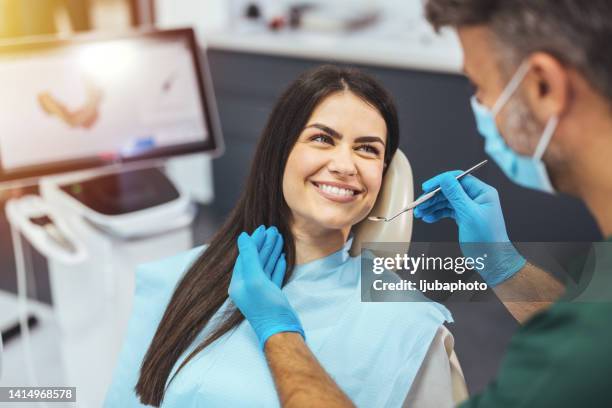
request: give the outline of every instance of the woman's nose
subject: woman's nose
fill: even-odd
[[[347,176],[354,176],[357,172],[354,160],[353,159],[352,150],[349,152],[344,150],[335,152],[331,159],[328,167],[331,172],[338,175]]]

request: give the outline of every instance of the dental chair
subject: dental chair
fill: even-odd
[[[468,395],[465,380],[458,360],[454,350],[454,338],[445,326],[441,326],[435,336],[403,405],[411,408],[452,407],[466,399]],[[393,158],[385,175],[379,196],[370,214],[385,216],[393,214],[410,204],[414,199],[412,170],[408,160],[402,151],[398,149]],[[354,227],[352,244],[350,251],[351,256],[358,256],[365,243],[393,243],[393,250],[407,252],[411,241],[413,218],[409,211],[390,222],[373,222],[365,219]],[[367,247],[376,254],[376,248]]]

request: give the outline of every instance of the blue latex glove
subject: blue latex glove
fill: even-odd
[[[433,223],[445,218],[453,218],[457,224],[459,232],[459,240],[464,256],[481,256],[487,252],[487,258],[484,269],[476,269],[486,282],[493,287],[506,280],[522,269],[526,262],[510,242],[507,233],[497,190],[491,186],[471,175],[467,175],[459,181],[454,178],[462,172],[457,170],[442,173],[423,183],[422,188],[426,193],[440,186],[441,192],[415,208],[414,216],[428,223]]]
[[[250,236],[243,231],[238,238],[238,247],[239,253],[234,267],[228,292],[231,299],[249,322],[256,333],[262,348],[269,337],[280,332],[298,332],[305,338],[304,332],[300,320],[280,288],[283,280],[286,268],[285,254],[281,253],[283,240],[276,228],[272,227],[265,231],[265,238],[262,239],[262,232],[261,227]]]
[[[276,268],[280,256],[282,255],[284,262],[284,254],[282,254],[283,245],[284,241],[281,235],[278,231],[276,227],[273,226],[267,230],[264,225],[260,225],[251,236],[259,254],[260,261],[266,275],[268,277],[280,288],[282,284],[286,268]]]

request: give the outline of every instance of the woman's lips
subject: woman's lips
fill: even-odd
[[[311,183],[318,193],[328,200],[340,203],[346,203],[350,202],[355,201],[360,193],[355,193],[352,195],[346,195],[346,196],[330,193],[321,189],[316,183],[312,182]]]

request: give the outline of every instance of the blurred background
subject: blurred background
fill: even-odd
[[[420,0],[343,0],[309,1],[269,0],[258,1],[228,0],[0,0],[0,46],[9,47],[18,41],[39,41],[32,36],[56,36],[67,40],[76,35],[115,36],[133,30],[193,28],[195,35],[197,57],[203,62],[196,68],[204,79],[199,85],[208,88],[205,106],[218,144],[202,148],[187,157],[174,157],[165,163],[170,178],[190,197],[191,218],[183,224],[180,236],[185,247],[204,244],[221,224],[237,200],[249,170],[256,142],[272,107],[282,90],[304,70],[326,62],[359,67],[377,77],[394,95],[400,112],[401,146],[413,166],[415,194],[419,194],[421,182],[442,171],[468,167],[485,158],[481,139],[476,133],[469,104],[472,88],[461,74],[462,54],[454,32],[434,33],[423,18]],[[69,291],[78,289],[54,284],[63,269],[21,236],[28,297],[32,303],[30,368],[41,385],[72,385],[77,379],[83,392],[89,392],[92,404],[99,402],[111,375],[105,367],[96,372],[96,361],[73,367],[65,354],[85,350],[95,353],[90,343],[62,343],[66,330],[57,320],[57,309],[79,307],[75,299],[88,299]],[[499,189],[510,236],[513,241],[594,241],[600,238],[594,223],[583,206],[574,199],[554,197],[521,189],[511,184],[492,163],[479,171],[479,176]],[[456,322],[450,326],[471,393],[480,391],[493,377],[508,340],[517,325],[500,303],[490,299],[485,302],[450,304]],[[2,328],[5,337],[4,366],[0,385],[27,385],[30,380],[24,355],[24,343],[15,319],[17,284],[15,241],[6,214],[6,203],[12,198],[41,193],[38,183],[0,187],[0,288],[5,302],[0,314],[5,314]],[[451,221],[428,225],[415,221],[412,241],[456,241],[456,228]],[[100,238],[108,248],[128,245],[137,249],[131,263],[159,258],[163,255],[150,249],[143,237]],[[121,316],[115,338],[120,339],[129,311],[130,300],[117,303],[114,290],[133,277],[115,275],[103,297],[103,302],[123,305],[111,313]],[[106,334],[93,328],[104,306],[72,326],[78,334],[90,330],[100,339]],[[111,250],[98,252],[97,263],[112,271],[115,260]],[[117,61],[110,59],[101,61],[100,69],[110,69]],[[77,267],[65,273],[88,273],[87,268]],[[32,125],[26,121],[20,131],[27,135]],[[67,306],[60,306],[60,297],[72,298]],[[0,55],[0,77],[7,59]],[[120,345],[108,345],[111,357]],[[0,134],[8,122],[0,117]],[[1,96],[10,107],[9,92]],[[89,366],[88,376],[78,371]],[[18,89],[19,82],[8,83]],[[123,289],[131,294],[130,284]]]

